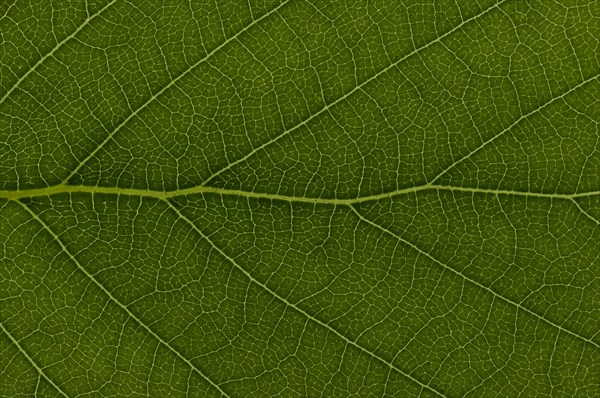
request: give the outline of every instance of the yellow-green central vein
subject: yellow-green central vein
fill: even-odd
[[[50,187],[25,190],[0,190],[0,198],[11,199],[18,199],[47,196],[70,193],[102,194],[148,197],[159,199],[165,199],[198,194],[216,194],[226,196],[233,196],[262,199],[332,205],[348,205],[375,200],[392,198],[396,196],[424,191],[446,191],[478,194],[509,195],[528,197],[571,200],[586,196],[600,195],[600,190],[568,194],[519,191],[511,190],[476,188],[427,184],[401,189],[385,193],[349,198],[321,198],[254,192],[235,189],[199,186],[169,191],[129,188],[109,187],[63,184]]]

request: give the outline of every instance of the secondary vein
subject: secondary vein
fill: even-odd
[[[184,221],[213,248],[236,268],[240,271],[253,283],[259,286],[270,294],[279,301],[306,317],[310,320],[325,328],[339,337],[347,343],[381,362],[410,380],[438,396],[445,397],[443,394],[400,369],[390,362],[365,348],[355,341],[348,338],[343,334],[324,322],[314,317],[295,304],[282,297],[273,290],[255,278],[243,267],[239,264],[219,247],[188,218],[168,200],[164,200],[168,205],[179,218]]]
[[[594,341],[578,334],[555,323],[541,315],[540,315],[517,302],[503,296],[496,292],[491,288],[478,282],[463,274],[459,271],[444,263],[412,243],[384,227],[370,220],[360,213],[354,206],[350,206],[354,214],[363,222],[398,240],[445,269],[457,275],[472,284],[490,293],[495,297],[529,314],[563,332],[592,345],[597,348],[600,348],[600,345]]]
[[[113,302],[122,309],[151,335],[189,366],[195,372],[205,380],[213,387],[219,391],[222,396],[229,397],[229,395],[224,392],[220,386],[213,381],[198,368],[187,358],[158,335],[130,310],[126,305],[122,303],[91,274],[86,270],[58,236],[45,221],[26,205],[19,201],[15,200],[34,220],[38,222],[47,233],[51,235],[53,239],[57,242],[61,249],[84,275],[88,278],[102,291],[108,296],[109,300]]]
[[[36,370],[41,377],[42,377],[58,391],[62,395],[68,398],[68,395],[51,379],[50,379],[46,373],[33,359],[22,347],[18,340],[6,329],[4,325],[0,321],[0,328],[2,331],[11,341],[17,348],[19,351],[28,361]]]
[[[13,91],[19,87],[22,82],[26,80],[29,75],[33,72],[43,63],[61,48],[64,44],[68,42],[80,32],[83,28],[109,8],[117,2],[114,0],[107,4],[102,8],[92,15],[85,19],[83,23],[74,31],[57,44],[53,49],[39,59],[31,68],[26,71],[0,99],[0,105],[10,96]]]

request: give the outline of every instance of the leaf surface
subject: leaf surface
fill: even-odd
[[[0,6],[0,396],[388,397],[590,397],[600,395],[600,51],[600,5],[594,0],[368,1],[87,1],[9,1]]]

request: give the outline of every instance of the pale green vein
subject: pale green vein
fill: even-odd
[[[116,133],[150,104],[159,97],[171,87],[192,71],[212,57],[216,53],[233,41],[249,29],[279,10],[283,6],[290,0],[285,0],[276,7],[253,21],[238,32],[226,40],[188,68],[155,93],[112,130],[99,145],[83,159],[63,181],[66,182],[78,173],[80,169],[102,149],[106,144],[112,140]]]
[[[600,345],[592,340],[582,336],[559,325],[514,301],[499,294],[489,287],[482,284],[473,279],[472,279],[439,260],[412,243],[406,240],[400,236],[363,216],[352,204],[350,207],[360,220],[393,237],[447,270],[455,274],[474,285],[490,293],[499,299],[531,315],[547,324],[552,326],[565,333],[594,346],[600,349]]]
[[[199,186],[169,191],[162,191],[128,188],[73,185],[62,184],[45,188],[21,190],[0,190],[0,198],[11,199],[15,200],[25,198],[47,196],[68,193],[108,194],[147,197],[159,199],[164,199],[197,194],[216,194],[226,196],[237,196],[241,197],[316,204],[337,205],[348,205],[370,201],[387,199],[406,194],[430,190],[437,191],[463,192],[480,194],[509,195],[553,199],[564,199],[568,200],[595,195],[600,195],[600,191],[594,191],[570,194],[529,192],[521,191],[434,185],[428,184],[396,190],[391,192],[346,199],[328,198],[317,198],[254,192],[232,189]]]
[[[355,341],[351,340],[335,329],[326,323],[314,317],[293,303],[290,302],[283,297],[279,295],[273,290],[253,277],[245,268],[240,265],[231,257],[220,248],[189,219],[174,206],[169,199],[165,201],[171,209],[208,243],[221,255],[230,262],[233,266],[244,274],[250,281],[263,289],[279,301],[324,328],[333,333],[345,342],[384,364],[415,383],[440,397],[444,397],[444,395],[431,387],[423,383],[409,374],[401,370],[392,363],[363,347]]]
[[[484,141],[477,147],[464,156],[461,157],[455,161],[431,180],[430,183],[433,184],[459,164],[467,160],[484,148],[489,145],[524,120],[530,116],[539,112],[556,101],[563,98],[591,81],[600,77],[600,73],[590,78],[586,79],[569,89],[565,92],[549,100],[540,106],[529,112],[521,116],[510,125],[489,139]]]
[[[600,220],[597,219],[590,214],[582,208],[580,204],[574,199],[571,199],[575,205],[579,210],[582,214],[583,214],[588,218],[593,221],[597,224],[600,225]]]
[[[116,304],[149,333],[172,352],[189,366],[195,372],[220,392],[222,396],[229,397],[221,388],[219,385],[214,382],[199,369],[188,359],[180,353],[166,341],[157,334],[149,327],[140,320],[135,314],[131,312],[127,306],[122,303],[91,274],[85,269],[53,230],[34,212],[26,205],[16,199],[15,202],[22,206],[31,216],[35,220],[40,224],[47,233],[51,235],[54,240],[58,243],[62,250],[72,261],[80,271],[84,274],[100,289],[107,295],[110,300]]]
[[[65,44],[73,38],[86,26],[93,20],[103,13],[106,10],[116,3],[117,0],[113,0],[106,5],[95,13],[87,17],[83,23],[75,30],[71,34],[67,36],[61,41],[51,50],[46,54],[39,59],[34,65],[25,72],[5,94],[0,100],[0,105],[11,95],[13,91],[19,87],[21,83],[43,63],[54,54]]]
[[[38,366],[36,362],[31,357],[21,346],[17,339],[16,340],[0,321],[0,328],[3,332],[11,341],[17,348],[21,354],[23,354],[30,364],[35,368],[39,375],[45,379],[49,383],[59,392],[64,396],[68,398],[68,395],[56,384],[48,377],[42,368]]]
[[[268,141],[258,146],[246,155],[231,163],[215,172],[204,181],[202,185],[206,185],[219,175],[232,167],[245,161],[254,155],[258,152],[271,145],[298,129],[336,105],[348,98],[367,84],[411,57],[416,54],[424,50],[460,29],[466,24],[479,18],[488,13],[493,9],[498,7],[507,0],[503,0],[478,14],[470,18],[463,21],[457,26],[422,46],[412,51],[373,75],[359,84],[342,96],[324,106],[316,112],[301,122],[287,129]]]

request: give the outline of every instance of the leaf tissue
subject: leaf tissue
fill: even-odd
[[[600,397],[600,3],[596,0],[201,0],[4,0],[0,2],[0,397]]]

